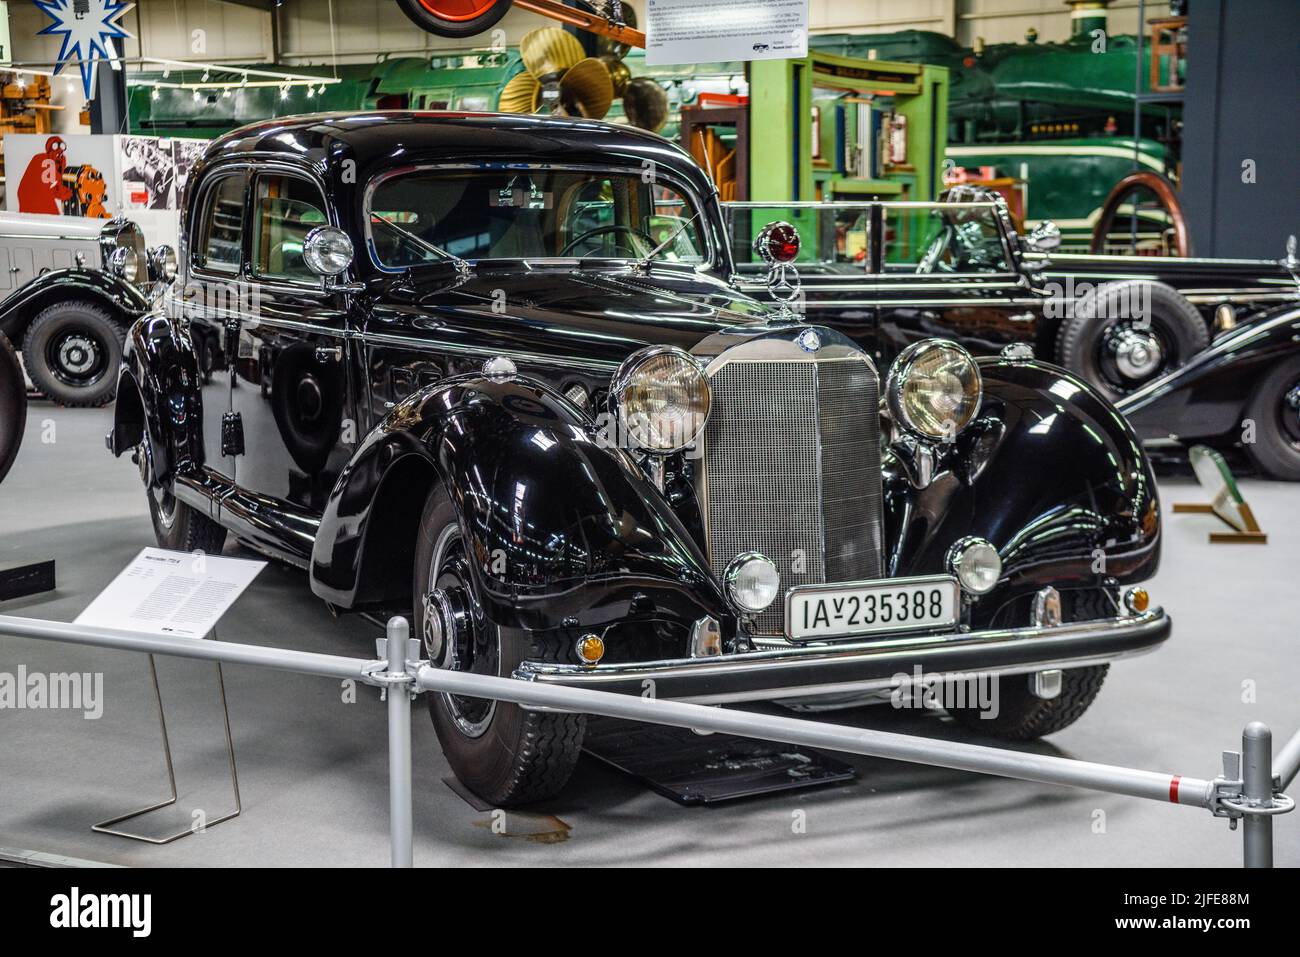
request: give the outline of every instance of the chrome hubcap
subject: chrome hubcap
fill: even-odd
[[[73,335],[66,338],[60,343],[58,356],[60,363],[67,372],[73,375],[80,376],[84,375],[94,368],[97,360],[98,350],[96,344],[90,338],[80,335]]]
[[[422,640],[430,661],[447,670],[495,675],[499,673],[500,654],[496,635],[489,632],[477,617],[469,588],[469,571],[458,528],[450,526],[439,535],[434,549],[429,571],[428,586],[421,601],[423,615]],[[442,698],[459,731],[467,737],[478,738],[487,732],[495,715],[496,701],[443,693]]]
[[[1116,368],[1126,377],[1132,379],[1141,379],[1150,375],[1160,368],[1164,358],[1162,346],[1159,341],[1152,333],[1127,328],[1117,335],[1114,344]]]
[[[1300,382],[1284,394],[1282,406],[1282,421],[1285,432],[1292,443],[1300,446]]]

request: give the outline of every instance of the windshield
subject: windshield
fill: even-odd
[[[1005,271],[1009,269],[1001,234],[992,206],[951,204],[928,210],[924,218],[918,217],[914,224],[916,233],[922,240],[918,247],[922,250],[919,262],[905,243],[893,246],[899,259],[889,258],[886,269],[902,267],[906,271],[927,272],[960,272]],[[895,232],[906,233],[909,224],[900,221],[906,217],[894,217]]]
[[[642,259],[666,243],[654,256],[656,260],[696,264],[705,262],[706,249],[696,205],[687,194],[666,183],[645,182],[640,171],[623,173],[552,169],[531,170],[442,170],[414,171],[384,179],[372,192],[368,214],[372,252],[379,267],[392,271],[441,260],[438,249],[465,260],[558,258]]]

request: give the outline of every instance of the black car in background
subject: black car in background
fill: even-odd
[[[27,411],[26,389],[22,371],[17,355],[7,337],[0,333],[0,482],[7,475],[16,457],[22,441]]]
[[[1060,232],[1047,222],[1023,237],[1016,232],[1003,198],[990,190],[954,186],[939,202],[729,203],[725,207],[742,289],[766,300],[765,265],[747,252],[752,238],[773,218],[790,219],[808,241],[796,266],[800,287],[797,304],[809,319],[845,332],[883,364],[926,337],[950,337],[976,355],[994,355],[1014,343],[1079,375],[1129,415],[1144,440],[1166,444],[1207,443],[1229,453],[1244,451],[1259,470],[1273,477],[1300,481],[1300,338],[1293,334],[1300,305],[1300,264],[1293,243],[1280,261],[1054,254]]]
[[[1157,571],[1161,534],[1156,484],[1138,439],[1114,407],[1079,377],[1016,352],[975,358],[948,339],[921,337],[885,366],[846,334],[737,292],[733,259],[714,187],[683,151],[651,133],[591,121],[483,114],[382,113],[280,119],[239,130],[214,142],[189,178],[181,228],[180,279],[130,331],[109,449],[137,458],[158,543],[171,549],[219,551],[227,537],[308,571],[312,590],[338,612],[411,615],[430,661],[447,669],[713,703],[837,696],[885,698],[922,671],[935,681],[980,672],[1000,688],[997,715],[957,706],[956,717],[987,733],[1021,739],[1050,733],[1076,721],[1097,695],[1110,661],[1157,647],[1171,623],[1137,585]],[[581,748],[585,718],[448,694],[428,695],[432,719],[455,774],[488,801],[507,805],[553,795],[567,780]],[[799,244],[780,226],[759,237],[778,289]]]

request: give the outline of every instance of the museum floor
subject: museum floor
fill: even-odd
[[[857,782],[707,808],[683,808],[587,757],[564,795],[548,806],[506,816],[504,832],[445,785],[448,771],[421,702],[414,717],[416,865],[540,864],[851,865],[1240,866],[1241,836],[1203,810],[862,758]],[[0,672],[103,672],[106,705],[100,720],[61,710],[0,710],[0,849],[0,855],[32,850],[119,865],[384,865],[388,862],[385,711],[374,688],[361,688],[353,704],[332,681],[231,666],[225,672],[243,802],[242,817],[161,848],[90,832],[90,824],[161,799],[167,784],[145,657],[106,650],[0,638]],[[1162,570],[1149,589],[1175,618],[1174,635],[1161,651],[1115,665],[1097,702],[1079,723],[1033,748],[1045,753],[1211,778],[1220,771],[1220,750],[1237,748],[1244,723],[1263,719],[1280,738],[1300,725],[1300,639],[1295,625],[1296,569],[1300,564],[1299,487],[1249,480],[1242,486],[1271,542],[1265,547],[1206,544],[1213,518],[1170,514],[1173,500],[1199,500],[1198,487],[1178,479],[1164,483],[1165,539]],[[153,536],[138,479],[129,461],[113,461],[103,449],[109,411],[66,411],[38,402],[31,407],[25,444],[0,493],[0,562],[57,559],[58,591],[0,606],[3,613],[70,621]],[[211,820],[231,807],[213,664],[172,659],[158,664],[181,791],[180,811],[155,826],[185,827],[196,805]],[[271,565],[229,614],[219,631],[222,639],[352,655],[370,653],[376,629],[364,620],[332,618],[298,571]],[[878,707],[836,713],[825,720],[975,742],[943,717]],[[1300,866],[1300,814],[1277,822],[1276,864]],[[1243,702],[1245,683],[1253,683],[1255,703]]]

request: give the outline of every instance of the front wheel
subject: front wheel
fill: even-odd
[[[216,555],[222,551],[227,534],[226,529],[191,506],[176,499],[171,490],[158,482],[149,439],[147,435],[137,448],[133,456],[140,470],[141,477],[145,484],[151,520],[159,547],[173,551],[194,552]]]
[[[996,709],[974,706],[950,707],[946,709],[958,724],[977,732],[1009,740],[1031,740],[1063,730],[1080,719],[1096,698],[1108,672],[1108,664],[1064,670],[1059,695],[1049,699],[1040,698],[1030,690],[1030,675],[1016,674],[995,677],[996,687]],[[1099,590],[1062,592],[1063,619],[1067,621],[1084,621],[1113,617],[1117,608],[1109,593]]]
[[[457,778],[484,800],[498,807],[524,804],[552,797],[566,785],[579,757],[585,726],[585,715],[534,712],[506,702],[430,691],[426,697],[432,721],[443,751]],[[472,558],[462,534],[452,501],[440,486],[429,495],[420,523],[413,577],[413,619],[432,663],[439,668],[493,676],[509,676],[523,660],[568,661],[564,639],[545,639],[512,629],[500,629],[484,615],[470,565]]]
[[[1131,393],[1156,378],[1181,366],[1209,344],[1209,329],[1203,317],[1182,295],[1167,285],[1140,280],[1103,283],[1080,297],[1063,323],[1057,339],[1057,362],[1078,374],[1113,400]]]
[[[1293,359],[1274,368],[1257,387],[1246,410],[1246,419],[1254,424],[1254,441],[1244,443],[1245,449],[1256,466],[1271,478],[1300,482],[1300,359]]]
[[[117,374],[122,358],[125,331],[108,309],[90,302],[75,300],[49,306],[38,314],[28,327],[22,346],[27,371],[34,385],[52,401],[67,407],[100,407],[111,401],[115,395]]]
[[[1063,672],[1060,694],[1050,699],[1039,698],[1030,689],[1029,676],[1024,674],[997,676],[996,713],[975,707],[954,707],[947,710],[958,723],[971,730],[1009,740],[1033,740],[1059,731],[1076,722],[1092,704],[1100,690],[1108,671],[1108,664],[1067,670]]]
[[[437,36],[458,39],[474,36],[487,30],[501,20],[510,9],[512,0],[398,0],[398,5],[409,19],[422,29]]]

